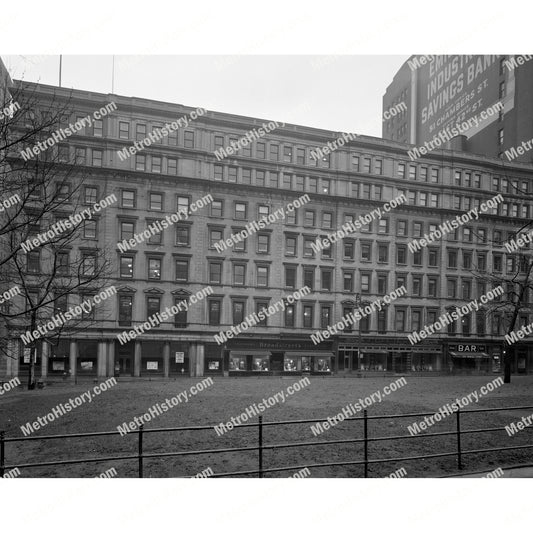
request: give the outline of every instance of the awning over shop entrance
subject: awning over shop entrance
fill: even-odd
[[[452,357],[456,358],[477,359],[490,358],[489,354],[488,354],[484,352],[473,353],[455,352],[451,351],[450,353]]]
[[[385,350],[366,350],[364,348],[360,350],[363,355],[388,355],[389,352]]]
[[[322,351],[307,351],[303,350],[305,351],[285,351],[285,355],[287,356],[294,357],[330,357],[334,355],[332,352]]]
[[[270,356],[271,352],[270,351],[260,350],[238,350],[240,351],[235,350],[231,350],[230,355],[231,356],[239,357],[244,357],[248,355],[259,356]]]

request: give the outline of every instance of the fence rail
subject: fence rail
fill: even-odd
[[[214,431],[214,426],[191,426],[145,429],[142,424],[138,430],[129,431],[128,435],[137,435],[137,454],[110,456],[15,464],[6,464],[6,444],[16,442],[40,441],[55,439],[82,439],[91,437],[120,436],[119,431],[112,431],[21,437],[5,437],[5,431],[0,431],[0,477],[4,476],[6,470],[17,468],[28,468],[114,461],[138,461],[138,478],[144,477],[144,460],[167,457],[193,456],[209,454],[213,455],[246,451],[257,452],[258,468],[254,470],[246,470],[213,474],[209,477],[257,476],[261,479],[265,474],[310,468],[360,465],[364,466],[364,478],[368,477],[369,465],[457,456],[457,469],[463,470],[462,459],[464,455],[533,448],[533,444],[464,450],[461,437],[468,434],[476,434],[505,431],[505,427],[495,427],[461,430],[461,421],[463,416],[489,412],[524,410],[533,410],[533,406],[506,407],[460,410],[456,411],[455,430],[413,435],[409,434],[378,437],[369,437],[369,423],[374,420],[388,420],[406,418],[420,418],[430,416],[435,412],[413,413],[390,415],[369,415],[365,409],[362,416],[346,418],[344,422],[363,422],[363,438],[313,441],[288,442],[273,444],[264,444],[264,429],[273,426],[291,426],[327,422],[328,418],[275,421],[264,422],[262,416],[258,416],[258,422],[235,426],[234,430],[249,428],[258,428],[258,445],[227,448],[216,448],[187,451],[148,453],[143,451],[145,434],[196,431]],[[285,448],[328,446],[363,442],[363,460],[304,464],[268,468],[264,468],[263,459],[263,451]],[[369,459],[369,443],[410,439],[443,437],[455,435],[456,451],[432,454],[385,458]],[[532,425],[524,429],[533,429]]]

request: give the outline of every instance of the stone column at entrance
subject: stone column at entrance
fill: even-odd
[[[41,375],[42,379],[47,377],[48,364],[50,349],[50,344],[47,342],[43,340],[42,343],[42,348],[41,371]]]
[[[170,343],[167,341],[165,341],[163,347],[163,361],[164,377],[168,378],[169,377],[170,365]]]
[[[205,353],[204,348],[204,344],[198,343],[191,343],[189,351],[190,371],[190,377],[202,377],[204,374],[204,357]]]
[[[107,366],[106,362],[107,356],[107,341],[99,341],[97,348],[97,377],[106,377]]]
[[[133,373],[134,377],[140,377],[141,373],[141,361],[142,347],[141,342],[136,340],[135,342],[134,351],[134,371]]]
[[[77,364],[78,348],[78,344],[77,340],[71,340],[70,343],[69,359],[70,375],[71,378],[75,378],[77,373]]]
[[[112,377],[115,375],[115,344],[114,340],[109,340],[111,341],[107,341],[107,376]]]

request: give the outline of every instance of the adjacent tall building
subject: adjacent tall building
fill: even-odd
[[[504,105],[501,110],[473,125],[465,134],[465,139],[458,146],[462,150],[477,154],[503,158],[507,162],[506,152],[533,139],[533,101],[531,97],[533,89],[533,56],[463,55],[437,56],[414,56],[404,63],[387,89],[383,98],[383,110],[385,114],[382,130],[384,138],[417,145],[429,142],[440,132],[480,115],[483,111],[500,102]],[[527,150],[522,153],[510,152],[514,161],[533,162],[533,150]]]
[[[516,230],[518,218],[531,217],[532,166],[456,151],[436,151],[414,162],[406,155],[410,146],[402,142],[362,136],[340,142],[343,133],[281,123],[266,132],[270,120],[209,111],[139,151],[129,149],[155,131],[196,111],[183,105],[15,81],[26,91],[33,91],[42,100],[70,101],[75,108],[66,121],[72,123],[114,102],[117,109],[49,149],[59,150],[65,164],[84,165],[87,176],[82,193],[87,206],[114,193],[119,201],[102,210],[92,224],[87,224],[71,253],[107,249],[114,263],[107,285],[117,288],[117,295],[97,306],[91,327],[71,333],[55,347],[43,342],[38,351],[39,374],[46,377],[63,374],[96,376],[265,375],[368,373],[500,372],[504,346],[502,316],[480,308],[413,346],[407,336],[491,289],[490,276],[514,268],[518,253],[507,253],[504,243]],[[403,285],[407,293],[316,345],[310,336],[333,325],[360,306],[382,298]],[[213,289],[203,300],[123,345],[117,336],[207,287]],[[501,192],[503,201],[425,247],[411,253],[408,244],[467,211],[480,206]],[[349,223],[403,195],[408,200],[316,254],[312,244]],[[207,197],[211,199],[189,216],[125,251],[117,244],[133,238],[152,224]],[[14,358],[3,361],[0,371],[8,377],[28,372],[28,360],[20,336],[26,328],[22,325],[8,334]],[[218,345],[214,336],[281,301],[285,308]],[[527,372],[533,369],[533,343],[521,341],[514,356],[513,371]],[[216,245],[277,211],[285,215],[256,229],[246,238],[220,251]],[[294,301],[289,296],[306,285],[311,292]],[[532,316],[521,312],[517,326],[531,322]],[[300,202],[299,208],[288,211],[288,203]],[[125,148],[132,152],[129,157],[118,156]],[[33,257],[30,268],[41,268]]]

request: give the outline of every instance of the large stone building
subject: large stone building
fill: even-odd
[[[440,132],[480,115],[486,109],[501,101],[503,107],[499,111],[473,125],[465,134],[460,150],[495,157],[504,157],[505,161],[509,160],[506,153],[533,139],[533,101],[531,97],[533,86],[533,56],[461,55],[437,56],[414,56],[408,59],[395,75],[382,98],[384,115],[382,131],[383,138],[419,145],[429,142]],[[509,153],[514,161],[533,162],[533,150],[524,150],[523,153]]]
[[[126,159],[117,153],[180,117],[189,116],[195,109],[171,103],[17,82],[43,99],[69,100],[74,108],[70,123],[114,102],[118,109],[57,145],[65,160],[85,166],[88,174],[83,192],[87,206],[113,193],[119,200],[102,211],[76,244],[80,248],[109,249],[114,263],[108,285],[117,287],[117,295],[96,308],[93,326],[63,338],[57,347],[43,342],[38,351],[39,375],[140,376],[221,375],[370,372],[500,372],[504,342],[501,318],[479,311],[412,346],[406,335],[436,321],[440,315],[488,291],[490,284],[473,273],[504,272],[514,260],[502,244],[516,229],[517,217],[531,217],[531,203],[524,197],[533,191],[532,167],[521,163],[503,165],[498,159],[458,152],[436,151],[413,163],[407,155],[408,144],[363,136],[338,142],[343,133],[283,123],[262,137],[257,132],[268,120],[210,111]],[[404,285],[407,294],[315,346],[310,335],[334,324],[361,303],[373,301]],[[501,192],[505,202],[432,244],[412,254],[407,244],[472,208],[478,207]],[[403,194],[408,201],[316,255],[311,245],[316,241]],[[123,345],[116,338],[157,313],[210,286],[214,290],[204,300]],[[213,199],[194,214],[122,253],[117,244],[145,230],[147,226],[209,195]],[[307,194],[309,202],[219,253],[214,245]],[[287,308],[219,346],[214,336],[284,298]],[[19,338],[23,330],[10,332],[10,348],[17,357],[3,360],[0,375],[24,375],[28,370],[26,351]],[[514,354],[513,371],[528,372],[533,366],[532,343],[522,342]],[[214,154],[255,129],[256,137],[222,159]],[[285,299],[300,287],[308,286],[312,292],[291,304]],[[336,141],[337,149],[323,151],[317,160],[311,154]],[[532,317],[522,314],[518,325],[529,323]]]

